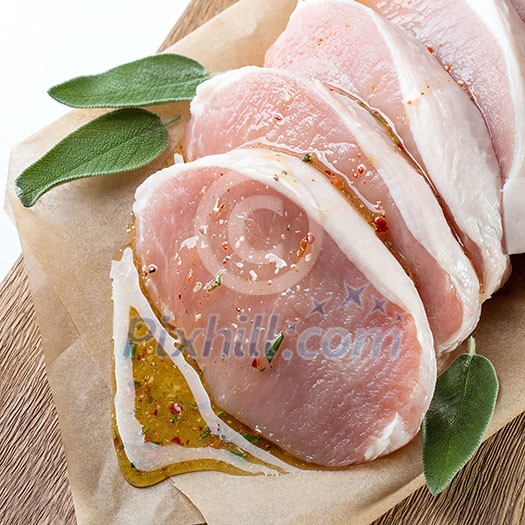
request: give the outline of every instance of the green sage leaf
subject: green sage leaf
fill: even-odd
[[[142,109],[123,109],[102,115],[70,134],[43,156],[19,175],[15,182],[16,193],[24,206],[30,207],[46,192],[56,186],[68,181],[85,177],[130,171],[148,164],[161,154],[168,146],[168,132],[158,115]]]
[[[436,495],[443,491],[459,471],[473,455],[481,443],[484,434],[493,415],[499,387],[496,372],[490,361],[484,357],[475,354],[473,346],[471,352],[460,356],[438,379],[435,392],[429,409],[423,423],[423,460],[426,482],[431,494]]]
[[[103,73],[95,75],[78,77],[55,86],[49,89],[48,94],[60,103],[77,108],[111,107],[118,108],[143,106],[187,100],[194,98],[197,86],[209,78],[207,71],[201,64],[189,58],[174,54],[158,54],[118,66]]]

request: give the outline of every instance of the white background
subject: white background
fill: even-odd
[[[4,211],[4,195],[10,147],[65,113],[68,109],[53,101],[46,93],[48,88],[57,83],[82,74],[98,73],[122,63],[153,54],[158,48],[188,4],[190,0],[82,0],[2,0],[0,10],[0,63],[2,74],[0,85],[0,252],[0,282],[8,271],[20,252],[16,231]]]

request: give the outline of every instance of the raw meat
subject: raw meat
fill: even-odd
[[[501,165],[505,182],[503,192],[505,237],[508,254],[525,252],[525,208],[523,204],[525,196],[525,26],[515,11],[503,0],[386,0],[366,0],[362,2],[372,7],[383,16],[406,30],[424,44],[430,47],[439,61],[460,83],[468,88],[482,112],[492,135],[495,149]],[[523,0],[515,2],[523,14]]]
[[[295,456],[319,465],[340,466],[373,459],[403,446],[416,434],[433,393],[436,371],[432,337],[421,301],[410,279],[368,224],[322,174],[297,158],[267,150],[239,149],[227,154],[204,158],[191,163],[175,165],[149,177],[137,190],[134,208],[136,235],[134,249],[149,297],[159,313],[184,332],[189,353],[196,356],[206,386],[217,405]],[[277,351],[272,360],[266,357],[269,348]],[[278,334],[285,336],[278,347]]]
[[[523,20],[525,20],[525,0],[511,0],[511,2],[518,13]]]
[[[438,352],[452,349],[465,339],[478,323],[480,307],[479,281],[471,264],[454,237],[428,184],[396,147],[381,125],[364,109],[356,103],[328,90],[317,81],[306,81],[287,72],[264,68],[248,67],[217,76],[200,86],[191,106],[192,116],[185,139],[186,156],[191,160],[211,154],[222,153],[243,145],[263,144],[273,149],[286,150],[301,158],[305,155],[315,157],[331,173],[342,175],[354,200],[370,221],[379,220],[380,238],[393,249],[413,277],[426,309]],[[331,178],[335,184],[341,178]]]
[[[501,185],[499,168],[483,118],[475,106],[427,50],[369,9],[351,0],[307,0],[300,3],[291,18],[287,28],[265,56],[267,66],[286,69],[308,78],[314,78],[359,97],[388,117],[407,149],[428,174],[439,194],[469,254],[483,278],[484,295],[488,297],[500,287],[507,271],[508,261],[502,250]]]

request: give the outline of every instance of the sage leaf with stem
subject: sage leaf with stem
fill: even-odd
[[[81,76],[57,85],[49,89],[48,94],[60,103],[77,108],[120,108],[146,106],[193,99],[196,93],[197,86],[209,78],[207,71],[201,64],[185,56],[174,54],[158,54],[118,66],[100,74],[87,76]]]
[[[497,376],[492,363],[486,358],[475,353],[475,341],[471,337],[469,353],[460,356],[438,379],[432,402],[423,422],[422,432],[423,436],[423,464],[427,486],[432,494],[436,495],[443,491],[463,466],[468,462],[480,445],[484,434],[493,415],[499,387]]]
[[[27,207],[33,206],[42,195],[53,187],[68,181],[81,178],[130,171],[147,165],[161,154],[168,147],[168,131],[159,116],[146,110],[133,108],[117,110],[103,115],[84,125],[63,139],[42,157],[20,174],[15,181],[15,190],[23,205]]]

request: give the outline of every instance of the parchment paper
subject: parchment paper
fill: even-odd
[[[64,136],[99,113],[92,111],[74,111],[18,145],[12,152],[6,203],[19,231],[45,352],[47,371],[60,420],[77,517],[80,524],[188,524],[206,521],[211,524],[272,523],[368,523],[385,512],[423,484],[420,439],[386,458],[338,472],[314,472],[270,478],[258,477],[237,477],[214,472],[185,474],[146,489],[137,489],[125,482],[117,466],[110,427],[111,393],[111,288],[109,276],[110,264],[126,241],[134,190],[145,177],[156,170],[163,160],[137,172],[76,181],[52,190],[31,209],[24,209],[14,194],[13,181],[18,174]],[[198,59],[213,72],[262,62],[265,50],[284,28],[296,0],[243,0],[169,49]],[[488,356],[496,367],[502,385],[495,416],[489,430],[490,435],[525,410],[524,384],[525,284],[525,257],[514,259],[514,274],[504,290],[486,304],[481,323],[476,332],[479,352]],[[182,111],[185,117],[170,130],[172,144],[177,144],[187,121],[187,105],[170,105],[158,109],[164,118]]]

